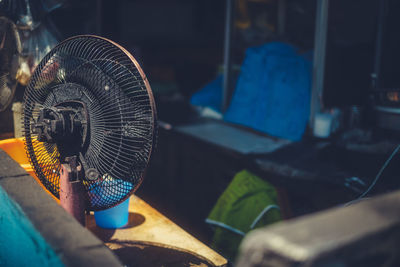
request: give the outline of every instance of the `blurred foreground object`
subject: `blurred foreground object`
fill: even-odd
[[[345,207],[333,209],[287,222],[274,226],[253,231],[246,237],[241,246],[237,266],[245,267],[256,266],[275,266],[284,267],[294,266],[298,267],[303,266],[390,266],[400,266],[400,255],[398,251],[400,244],[400,214],[398,210],[400,203],[400,191],[391,193]]]

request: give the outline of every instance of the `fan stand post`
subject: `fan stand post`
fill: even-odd
[[[75,167],[71,164],[65,163],[67,164],[61,164],[60,185],[60,203],[63,208],[69,213],[80,223],[85,227],[86,219],[85,215],[86,205],[84,195],[84,188],[81,180],[77,179],[80,175],[79,174],[82,170],[81,166],[79,165]]]

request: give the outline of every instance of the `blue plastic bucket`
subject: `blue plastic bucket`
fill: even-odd
[[[120,204],[112,208],[101,211],[95,211],[94,214],[95,219],[96,223],[99,227],[104,228],[111,229],[120,228],[128,224],[129,214],[129,198]]]

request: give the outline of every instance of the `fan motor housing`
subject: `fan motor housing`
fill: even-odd
[[[38,134],[38,141],[51,143],[62,144],[66,142],[72,142],[81,144],[85,143],[87,127],[87,113],[84,107],[84,103],[77,101],[71,101],[69,102],[61,103],[54,107],[48,108],[41,108],[38,120],[32,126],[32,132]]]

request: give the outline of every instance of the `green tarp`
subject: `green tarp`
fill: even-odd
[[[239,245],[245,234],[253,229],[273,223],[281,220],[280,210],[278,205],[276,190],[272,185],[246,170],[243,170],[235,175],[233,179],[226,189],[222,194],[206,220],[206,222],[214,226],[215,229],[212,243],[212,247],[231,260],[235,258]]]

